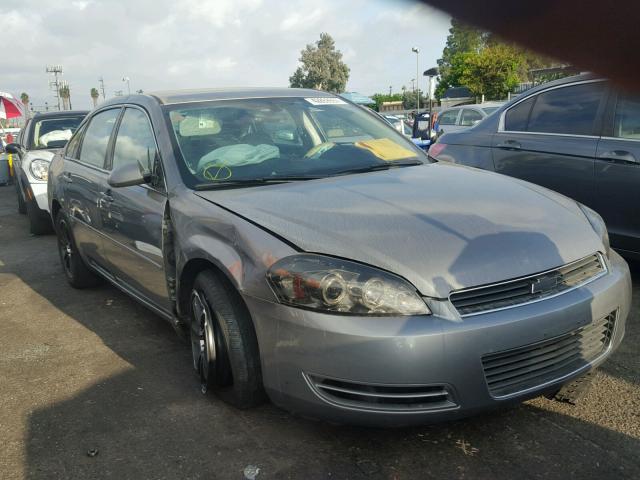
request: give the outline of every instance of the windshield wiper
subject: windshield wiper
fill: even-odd
[[[345,175],[350,174],[371,172],[378,171],[389,170],[395,168],[399,168],[408,166],[412,166],[423,165],[423,162],[417,160],[413,161],[408,161],[400,162],[396,161],[383,164],[369,165],[371,166],[342,170],[337,172],[332,175],[333,176]]]
[[[227,180],[200,184],[196,184],[193,188],[196,190],[210,190],[226,188],[237,188],[285,183],[296,181],[312,180],[314,179],[325,178],[325,176],[310,175],[306,176],[302,175],[300,176],[279,176],[237,180]]]

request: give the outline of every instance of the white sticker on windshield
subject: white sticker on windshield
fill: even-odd
[[[306,101],[313,105],[334,105],[347,104],[344,100],[334,97],[320,97],[316,98],[305,98]]]

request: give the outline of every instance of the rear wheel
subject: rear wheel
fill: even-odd
[[[232,286],[211,271],[204,271],[197,276],[190,296],[191,342],[194,367],[198,373],[203,394],[210,390],[224,401],[238,408],[248,408],[262,403],[264,399],[258,344],[251,319],[244,303]]]
[[[60,210],[56,217],[56,230],[58,241],[58,251],[65,275],[69,284],[74,288],[81,289],[92,287],[100,284],[100,278],[93,272],[89,269],[80,256],[77,250],[68,222],[66,215]]]

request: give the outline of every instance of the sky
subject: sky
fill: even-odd
[[[99,88],[98,78],[103,76],[107,99],[117,90],[127,91],[127,85],[121,78],[129,76],[131,92],[141,89],[146,92],[169,89],[246,86],[288,86],[289,77],[297,67],[300,51],[308,44],[317,41],[322,31],[331,34],[351,71],[347,89],[369,95],[378,92],[399,91],[403,85],[411,89],[411,79],[416,77],[416,56],[410,49],[416,45],[419,49],[420,72],[435,65],[442,52],[450,24],[450,17],[425,5],[399,0],[104,0],[21,0],[2,6],[3,61],[0,67],[0,91],[7,91],[17,95],[26,91],[35,107],[56,104],[55,93],[48,88],[53,77],[45,72],[46,65],[63,65],[62,78],[69,83],[73,108],[91,108],[90,88]],[[422,88],[426,90],[426,77],[421,77]],[[6,51],[10,52],[11,61],[7,61]]]

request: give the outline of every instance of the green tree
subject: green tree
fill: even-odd
[[[403,101],[403,94],[392,94],[392,95],[380,93],[375,94],[370,97],[376,102],[375,110],[379,111],[382,104],[384,102]]]
[[[462,54],[458,60],[460,64],[460,83],[468,87],[472,94],[478,97],[484,95],[486,100],[502,99],[521,81],[519,73],[526,60],[522,52],[510,46],[502,44],[485,47],[480,53],[472,52]]]
[[[97,101],[99,97],[99,93],[97,89],[95,88],[91,88],[90,93],[91,98],[93,103],[93,108],[97,107]]]
[[[342,53],[335,48],[335,43],[332,37],[326,33],[321,33],[320,40],[315,43],[315,45],[309,44],[301,52],[301,56],[299,60],[301,64],[290,78],[290,86],[296,88],[312,88],[331,92],[340,93],[344,92],[349,76],[350,69],[342,60]]]
[[[28,94],[26,92],[22,92],[20,96],[21,101],[24,107],[24,114],[27,119],[29,116],[29,103],[30,99]]]
[[[417,100],[418,94],[420,99],[420,106],[425,107],[428,103],[428,99],[424,96],[422,91],[420,89],[418,92],[405,90],[402,96],[403,108],[407,110],[417,108]]]
[[[463,54],[480,52],[485,46],[489,37],[488,33],[466,24],[456,19],[452,19],[451,26],[441,58],[437,60],[438,67],[440,72],[440,78],[435,91],[436,98],[440,98],[448,88],[455,86],[460,86],[460,63]]]

